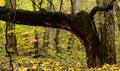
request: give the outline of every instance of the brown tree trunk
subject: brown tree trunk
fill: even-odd
[[[104,63],[111,64],[116,64],[116,57],[115,42],[115,23],[112,9],[111,11],[105,12],[104,13],[104,23],[102,24],[101,37],[101,41],[102,45],[101,48],[102,46],[103,59]],[[112,0],[104,0],[103,3],[104,6],[108,5],[111,1]]]
[[[117,19],[117,24],[120,32],[120,8],[118,4],[116,2],[115,6],[115,10]]]

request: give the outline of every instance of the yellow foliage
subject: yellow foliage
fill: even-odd
[[[34,69],[37,69],[37,66],[39,65],[35,64],[30,68]]]
[[[27,71],[27,68],[22,68],[18,71]]]
[[[0,0],[0,6],[4,6],[5,3],[4,0]]]
[[[15,30],[9,30],[8,33],[9,34],[15,33]]]
[[[91,1],[95,3],[96,3],[96,0],[89,0]]]

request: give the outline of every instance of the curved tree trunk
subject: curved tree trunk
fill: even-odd
[[[55,28],[64,29],[71,32],[72,33],[78,37],[80,41],[84,44],[86,50],[86,54],[88,67],[101,67],[99,66],[103,65],[103,59],[101,51],[99,36],[99,34],[97,32],[95,24],[93,20],[93,18],[94,14],[98,11],[107,11],[111,9],[112,9],[110,5],[110,8],[109,6],[106,8],[95,7],[90,13],[90,14],[84,11],[82,11],[78,13],[73,15],[61,13],[62,12],[46,12],[48,11],[44,12],[40,11],[41,12],[36,12],[20,10],[16,10],[16,17],[14,22],[18,24],[22,24],[26,25],[37,26],[50,27]],[[7,18],[10,17],[8,16],[13,17],[13,11],[9,9],[4,7],[0,7],[0,19],[4,21],[11,22],[13,22]]]

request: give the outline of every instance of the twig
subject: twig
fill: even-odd
[[[61,0],[60,5],[60,11],[61,13],[63,2],[63,0]]]
[[[38,5],[32,0],[30,0],[32,3],[40,9],[42,8]]]
[[[56,12],[55,6],[54,5],[51,1],[47,0],[53,7],[54,12]]]
[[[43,0],[42,0],[39,2],[40,8],[42,8]]]

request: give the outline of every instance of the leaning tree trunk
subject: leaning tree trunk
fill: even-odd
[[[71,33],[75,34],[84,45],[86,50],[86,54],[88,67],[97,67],[97,66],[99,67],[104,64],[103,62],[103,58],[101,54],[102,54],[101,51],[99,36],[98,32],[97,32],[95,24],[93,20],[93,16],[95,15],[97,11],[108,11],[112,9],[113,9],[113,2],[116,0],[113,0],[111,4],[106,7],[94,7],[90,13],[88,13],[85,11],[81,11],[78,13],[74,15],[66,14],[59,12],[47,12],[49,11],[44,12],[40,11],[41,12],[36,12],[20,10],[16,10],[16,17],[14,21],[15,23],[20,24],[35,26],[51,27],[54,28],[64,29],[71,32]],[[12,19],[14,16],[14,12],[11,10],[7,8],[3,7],[0,6],[0,19],[4,21],[11,22],[13,22],[7,18],[10,16]],[[112,52],[115,50],[107,49],[107,50]],[[115,55],[111,53],[110,56],[113,55],[113,56]],[[106,19],[109,21],[111,20]],[[110,26],[112,27],[113,26],[115,25]],[[113,31],[114,29],[114,27],[113,27]],[[112,31],[111,28],[110,31]],[[113,34],[112,37],[114,36]],[[111,23],[109,24],[111,25]],[[113,38],[112,40],[114,40]],[[111,56],[110,58],[112,58]],[[114,58],[113,59],[114,61]]]
[[[101,45],[102,49],[103,57],[103,62],[109,64],[116,64],[116,57],[115,42],[115,23],[113,13],[113,11],[111,10],[107,12],[104,12],[104,22],[101,27],[102,27],[101,32],[101,39],[102,47]],[[104,0],[103,3],[104,6],[106,6],[112,1],[110,0]]]
[[[10,51],[9,52],[14,54],[17,55],[18,53],[17,53],[17,49],[16,46],[17,46],[16,35],[15,35],[15,24],[13,24],[12,22],[6,22],[6,48],[10,49]],[[12,5],[10,4],[10,0],[5,0],[5,5],[7,8],[12,7],[13,8],[14,6],[12,7]],[[14,18],[11,18],[9,17],[10,20],[12,20],[14,22]],[[14,4],[13,4],[14,5]]]
[[[100,48],[99,36],[96,29],[94,21],[91,19],[89,13],[88,13],[84,11],[82,11],[74,15],[69,15],[59,12],[35,12],[20,10],[16,10],[16,14],[15,23],[20,24],[35,26],[39,26],[50,27],[55,28],[64,29],[71,32],[71,33],[75,34],[84,45],[86,50],[86,54],[88,67],[92,67],[101,66],[103,62],[102,63],[102,59],[99,52]],[[9,9],[2,7],[0,7],[0,19],[4,21],[8,21],[11,22],[11,20],[7,19],[9,15],[8,16],[9,11],[12,18],[13,16],[13,12]]]

